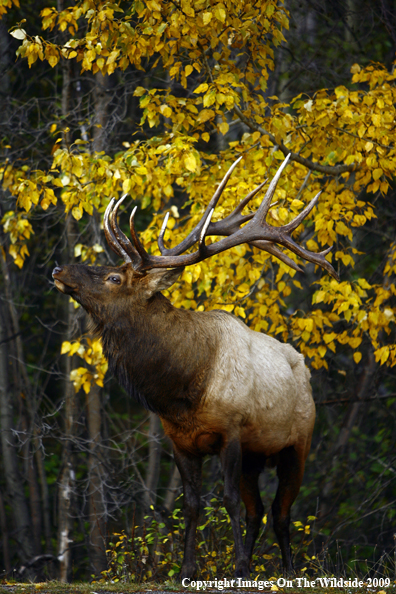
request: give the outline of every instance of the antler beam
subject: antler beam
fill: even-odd
[[[324,268],[332,276],[338,280],[338,276],[333,267],[325,258],[332,248],[318,253],[312,252],[299,245],[292,239],[291,234],[301,223],[318,202],[320,191],[298,216],[289,223],[280,227],[269,226],[266,219],[277,184],[282,173],[291,155],[288,155],[279,168],[271,182],[261,204],[255,213],[243,215],[241,213],[246,204],[264,187],[266,180],[247,195],[231,214],[221,221],[211,222],[214,209],[233,171],[242,158],[237,159],[227,172],[209,203],[201,220],[180,244],[170,249],[165,248],[164,239],[169,213],[165,217],[158,240],[161,256],[155,256],[147,253],[138,236],[134,225],[135,207],[130,218],[130,227],[132,242],[119,229],[116,218],[119,206],[126,199],[124,195],[116,204],[113,198],[106,210],[104,218],[104,227],[106,238],[111,248],[137,271],[144,271],[154,268],[173,268],[194,264],[245,242],[270,253],[296,270],[301,270],[292,259],[282,252],[276,244],[284,246],[297,255]],[[206,246],[205,238],[214,235],[224,238]],[[198,250],[189,254],[182,253],[198,242]],[[244,227],[240,226],[247,223]]]

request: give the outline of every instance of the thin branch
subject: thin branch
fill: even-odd
[[[273,143],[278,146],[282,153],[286,156],[289,154],[291,155],[290,160],[297,162],[311,170],[334,176],[347,172],[352,172],[358,169],[359,165],[355,163],[348,165],[340,165],[332,166],[319,164],[301,156],[289,150],[282,141],[277,141],[275,137],[269,132],[245,116],[238,106],[234,105],[234,111],[243,123],[244,123],[252,130],[258,131],[262,134],[268,136]]]
[[[396,147],[392,146],[384,145],[372,139],[367,138],[363,136],[364,137],[361,137],[346,130],[341,128],[339,128],[333,125],[333,128],[341,132],[351,136],[359,140],[364,140],[367,142],[371,142],[371,143],[383,148],[390,150],[394,149]]]
[[[382,396],[374,396],[365,398],[357,399],[343,398],[345,399],[337,399],[321,401],[315,401],[316,406],[322,405],[339,404],[357,402],[364,402],[378,400],[391,398],[396,397],[396,393],[392,393]]]

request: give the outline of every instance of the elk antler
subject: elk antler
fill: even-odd
[[[197,225],[180,244],[170,249],[165,248],[163,241],[169,214],[165,217],[158,240],[161,256],[155,256],[147,253],[135,230],[134,219],[137,207],[133,209],[130,219],[130,227],[132,242],[119,229],[116,218],[118,209],[126,196],[125,194],[117,203],[113,197],[107,208],[104,217],[104,227],[106,238],[111,248],[137,271],[144,271],[154,268],[174,268],[194,264],[237,245],[247,243],[272,254],[296,270],[301,270],[292,259],[282,252],[276,244],[282,245],[301,257],[322,267],[338,281],[338,276],[333,267],[324,257],[333,249],[331,247],[319,253],[309,251],[299,245],[291,238],[291,234],[301,223],[318,202],[320,191],[298,216],[289,223],[281,227],[270,226],[265,222],[276,187],[283,170],[286,166],[290,156],[289,154],[279,168],[271,182],[260,206],[256,212],[245,215],[240,214],[246,204],[265,186],[266,180],[247,195],[231,214],[224,219],[215,223],[211,222],[214,209],[234,169],[242,157],[236,160],[226,174],[212,198],[203,216]],[[224,238],[207,246],[205,242],[206,236],[222,236]],[[198,250],[189,254],[182,253],[198,242]],[[240,228],[246,222],[246,226]]]

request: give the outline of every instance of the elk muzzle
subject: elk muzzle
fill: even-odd
[[[65,294],[70,294],[78,287],[67,278],[67,267],[56,266],[52,272],[52,276],[54,280],[54,283],[58,290]]]

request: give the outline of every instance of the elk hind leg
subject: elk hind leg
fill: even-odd
[[[242,499],[246,508],[246,534],[244,546],[245,553],[247,556],[250,562],[255,542],[259,533],[264,512],[264,507],[261,498],[258,484],[259,472],[252,473],[243,473],[241,477],[240,491]]]
[[[200,504],[202,464],[202,458],[184,453],[174,445],[174,457],[182,479],[184,498],[185,536],[184,551],[184,557],[180,575],[180,579],[188,578],[191,579],[196,572],[195,547],[195,538],[197,525],[199,516]]]
[[[242,454],[239,440],[232,440],[222,450],[220,455],[224,476],[224,505],[230,517],[231,525],[233,530],[235,551],[235,577],[249,577],[250,573],[249,568],[249,560],[243,545],[240,521],[240,486],[242,466]]]
[[[304,465],[305,461],[303,456],[297,452],[293,446],[283,449],[279,454],[277,469],[277,473],[279,481],[278,489],[272,506],[273,520],[275,533],[277,537],[281,552],[284,571],[287,575],[291,575],[294,571],[291,553],[289,525],[290,525],[290,509],[297,496],[300,489],[304,471]]]

